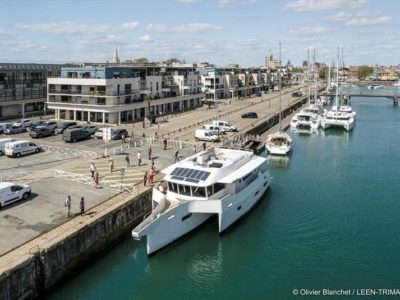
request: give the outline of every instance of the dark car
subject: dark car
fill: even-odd
[[[61,134],[68,128],[76,125],[76,122],[65,122],[63,123],[58,125],[56,130],[56,134]]]
[[[262,93],[261,92],[257,92],[256,96],[259,97],[263,96],[262,95]]]
[[[90,139],[91,138],[91,134],[87,131],[82,129],[76,128],[72,128],[74,129],[68,129],[63,132],[63,140],[66,142],[75,142],[83,140]]]
[[[26,131],[26,130],[27,129],[22,126],[16,126],[12,125],[12,126],[4,130],[4,133],[8,135],[22,133]]]
[[[88,131],[91,134],[95,134],[95,133],[97,130],[98,129],[97,126],[93,125],[85,125],[81,126],[73,126],[68,129],[76,128]]]
[[[54,130],[51,130],[45,127],[40,127],[40,126],[33,129],[31,129],[30,134],[29,132],[30,137],[35,138],[40,138],[50,136],[55,134]]]
[[[12,125],[7,123],[1,123],[0,126],[0,134],[4,133],[5,130],[12,127]]]
[[[292,97],[300,97],[304,94],[301,93],[303,92],[297,91],[292,93]]]
[[[39,126],[40,126],[46,122],[45,120],[41,120],[37,121],[31,124],[29,127],[30,130],[37,128]]]
[[[242,116],[240,117],[245,118],[258,118],[258,117],[257,113],[253,112],[249,112],[242,114]]]
[[[128,137],[128,133],[127,130],[123,129],[116,129],[111,131],[111,139],[114,140],[123,139],[127,137]]]

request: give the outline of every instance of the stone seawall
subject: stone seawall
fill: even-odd
[[[151,210],[151,189],[147,189],[135,197],[125,195],[123,199],[118,195],[122,200],[108,205],[104,203],[87,212],[87,220],[81,222],[78,217],[55,228],[46,234],[48,236],[52,234],[57,235],[50,244],[38,241],[36,250],[27,253],[21,257],[21,251],[18,252],[19,247],[6,255],[18,255],[18,258],[13,260],[11,256],[7,261],[2,257],[0,269],[0,300],[29,299],[41,296],[44,292],[62,279],[72,271],[81,267],[97,254],[131,231],[135,225],[142,220],[144,215]],[[105,204],[105,210],[90,218],[91,210],[98,212],[103,204]],[[71,226],[73,230],[68,229],[69,222]],[[40,235],[37,239],[44,238]]]

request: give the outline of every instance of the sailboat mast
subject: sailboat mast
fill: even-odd
[[[308,105],[310,105],[310,98],[311,94],[310,87],[310,64],[309,60],[310,62],[309,55],[309,48],[307,48],[307,75],[308,91]]]
[[[313,62],[314,68],[313,72],[314,80],[314,103],[316,103],[317,99],[317,73],[315,53],[315,49],[314,47],[313,54],[313,60],[314,64]]]
[[[331,59],[329,59],[328,66],[328,81],[327,90],[329,89],[331,81]]]
[[[337,70],[336,87],[336,115],[335,113],[336,119],[338,114],[339,109],[338,104],[338,99],[339,83],[339,47],[338,45],[337,60]]]
[[[281,42],[279,42],[279,66],[278,75],[279,93],[279,125],[280,131],[282,130],[281,117],[282,110],[281,103],[281,88],[282,90],[281,73],[282,64],[281,57]]]

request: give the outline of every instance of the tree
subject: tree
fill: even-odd
[[[174,63],[185,63],[187,62],[183,59],[184,60],[181,60],[177,58],[173,57],[168,59],[164,62],[168,65],[170,65]]]
[[[148,63],[149,61],[147,58],[143,57],[135,59],[134,58],[134,63]]]
[[[326,69],[328,68],[324,67],[320,67],[322,68],[319,68],[319,78],[321,79],[325,79],[326,77]]]
[[[367,77],[374,73],[372,72],[374,71],[372,67],[367,66],[363,65],[365,66],[360,66],[358,69],[358,76],[359,80],[365,80],[366,78]]]

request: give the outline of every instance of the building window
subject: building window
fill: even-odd
[[[97,105],[105,105],[106,103],[106,99],[104,98],[97,98]]]
[[[159,82],[156,82],[156,91],[159,91]]]

